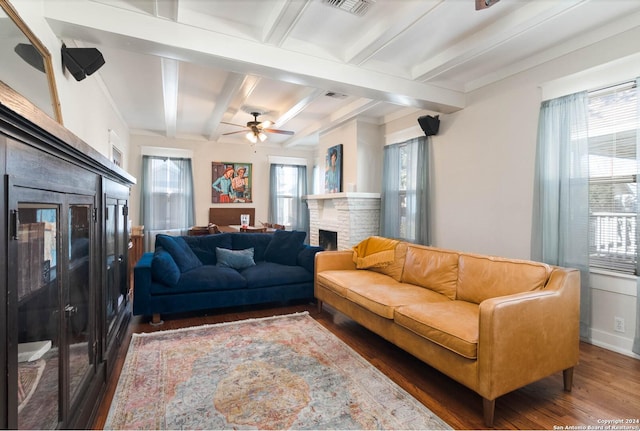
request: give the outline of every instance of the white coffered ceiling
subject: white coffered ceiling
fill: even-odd
[[[132,132],[152,133],[181,138],[195,138],[234,143],[244,140],[244,134],[222,135],[240,129],[222,122],[242,124],[252,120],[250,112],[262,112],[261,120],[272,120],[277,128],[295,131],[293,136],[270,134],[264,145],[300,146],[316,144],[318,134],[359,114],[381,123],[390,117],[423,109],[446,113],[465,108],[465,93],[603,39],[640,25],[640,0],[502,0],[485,10],[475,11],[475,0],[367,0],[368,11],[360,16],[335,7],[325,0],[47,0],[44,4],[44,15],[58,37],[71,46],[98,47],[107,62],[97,73]]]

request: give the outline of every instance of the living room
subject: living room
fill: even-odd
[[[324,170],[327,149],[337,144],[343,144],[343,192],[381,193],[382,146],[424,135],[416,120],[422,115],[438,115],[441,122],[438,134],[430,137],[432,156],[432,185],[431,206],[432,246],[521,259],[531,259],[535,168],[539,111],[543,101],[585,90],[593,90],[636,79],[640,74],[640,57],[636,41],[640,40],[639,9],[617,1],[614,7],[630,7],[628,12],[612,21],[594,22],[591,31],[547,49],[508,67],[483,75],[484,79],[463,90],[462,108],[440,110],[412,106],[375,118],[365,115],[352,115],[321,127],[313,145],[280,146],[270,135],[265,143],[253,146],[248,142],[211,141],[201,136],[178,135],[170,137],[157,131],[145,131],[130,126],[114,104],[112,95],[100,77],[100,73],[118,73],[105,70],[78,82],[60,67],[60,40],[79,46],[92,46],[90,38],[84,41],[69,29],[93,10],[108,12],[107,18],[139,16],[106,4],[78,5],[79,12],[63,1],[44,2],[12,0],[11,4],[51,53],[54,62],[57,88],[64,126],[103,155],[112,159],[114,146],[122,152],[122,168],[138,180],[131,189],[129,215],[132,225],[140,225],[140,183],[143,153],[158,152],[165,156],[188,157],[192,158],[195,195],[195,225],[207,225],[211,206],[211,163],[215,161],[252,163],[255,199],[253,204],[235,204],[255,208],[256,221],[268,221],[269,161],[290,158],[305,161],[309,172],[309,194],[325,193],[312,173],[314,169]],[[638,355],[632,352],[637,316],[636,277],[594,270],[591,275],[592,314],[591,343],[637,360]],[[86,25],[103,29],[97,12]],[[502,0],[485,12],[516,2]],[[160,29],[149,28],[147,38],[153,38]],[[605,2],[591,1],[591,5],[605,7]],[[156,109],[163,101],[151,100]],[[622,330],[614,324],[622,319]]]

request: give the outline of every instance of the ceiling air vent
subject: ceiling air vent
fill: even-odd
[[[329,5],[351,13],[355,15],[362,16],[367,12],[372,4],[375,3],[375,0],[324,0],[324,3]]]
[[[337,99],[344,99],[348,97],[348,95],[342,93],[338,93],[333,91],[329,91],[325,93],[325,96]]]

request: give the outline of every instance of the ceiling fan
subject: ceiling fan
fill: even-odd
[[[488,8],[498,2],[500,0],[476,0],[475,4],[476,8],[476,10],[480,10]]]
[[[221,123],[224,124],[242,127],[244,130],[233,132],[224,133],[223,135],[228,135],[240,133],[243,133],[247,130],[246,136],[248,140],[255,144],[255,143],[264,141],[267,137],[264,132],[290,135],[294,135],[293,131],[282,130],[270,128],[273,123],[269,120],[262,122],[258,120],[259,112],[251,112],[255,120],[246,123],[246,126],[222,121]]]

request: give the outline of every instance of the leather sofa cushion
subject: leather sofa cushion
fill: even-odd
[[[368,270],[326,270],[317,274],[317,282],[340,296],[346,297],[346,289],[355,286],[384,285],[394,285],[399,283],[389,276]]]
[[[405,265],[405,259],[407,251],[407,243],[403,242],[399,242],[395,249],[395,258],[394,262],[388,265],[381,267],[375,267],[369,268],[366,270],[376,272],[387,275],[391,277],[395,280],[399,282],[401,280],[403,269]]]
[[[389,319],[394,319],[394,309],[399,306],[418,303],[424,303],[450,301],[445,296],[425,288],[409,284],[398,283],[391,285],[387,284],[383,285],[366,285],[350,286],[346,291],[346,298],[368,310],[382,317]]]
[[[479,305],[468,302],[455,300],[435,303],[418,303],[399,307],[395,310],[394,321],[399,325],[427,339],[468,359],[476,359],[479,333]]]
[[[456,300],[456,293],[458,274],[458,265],[459,253],[440,250],[422,246],[409,246],[407,252],[405,260],[405,266],[402,277],[402,282],[413,284],[425,287],[434,291],[442,294],[452,300]]]
[[[486,299],[540,289],[544,287],[551,272],[550,265],[536,262],[466,254],[461,254],[459,258],[457,299],[478,304]]]

